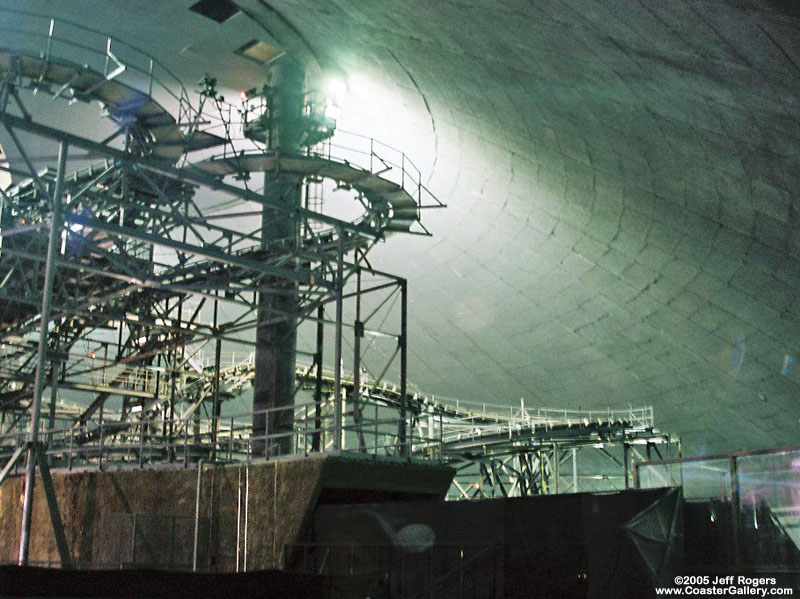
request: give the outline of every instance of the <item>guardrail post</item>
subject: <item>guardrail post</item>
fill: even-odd
[[[54,29],[54,19],[50,17],[49,23],[49,27],[47,39],[47,43],[45,57],[45,61],[49,63],[52,42]]]

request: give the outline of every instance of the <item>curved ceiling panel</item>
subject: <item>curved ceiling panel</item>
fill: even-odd
[[[220,25],[188,11],[189,2],[139,2],[94,2],[93,25],[145,44],[190,83],[202,71],[220,75],[223,85],[247,87],[266,73],[231,52],[256,36],[300,54],[319,78],[332,71],[347,76],[350,86],[343,126],[379,138],[409,153],[428,178],[432,191],[450,207],[429,216],[433,239],[394,239],[381,247],[375,262],[410,279],[411,379],[425,391],[469,400],[571,407],[653,404],[660,428],[681,434],[690,453],[795,444],[800,416],[800,373],[784,367],[785,357],[800,353],[800,121],[800,15],[786,3],[737,0],[706,2],[578,1],[467,0],[434,2],[327,0],[239,0],[240,13]]]

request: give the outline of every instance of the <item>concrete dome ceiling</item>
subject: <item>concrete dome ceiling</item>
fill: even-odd
[[[236,0],[241,12],[221,25],[187,10],[193,1],[62,1],[57,3],[29,2],[25,8],[79,20],[142,47],[176,70],[190,84],[207,71],[232,89],[260,85],[266,70],[231,53],[256,36],[300,57],[312,73],[340,72],[351,83],[342,127],[371,135],[409,153],[425,174],[430,188],[450,208],[424,215],[433,238],[392,238],[377,250],[373,265],[408,277],[410,284],[410,379],[425,391],[465,400],[571,408],[653,404],[658,427],[681,435],[690,453],[796,444],[800,413],[800,368],[784,368],[784,357],[800,354],[800,12],[791,2],[738,0],[649,2],[630,0],[462,1]]]

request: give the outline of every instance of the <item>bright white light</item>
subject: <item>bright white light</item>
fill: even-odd
[[[326,82],[324,88],[326,95],[332,99],[334,104],[341,105],[344,99],[344,97],[347,91],[347,83],[343,80],[335,77],[331,77]]]
[[[79,223],[71,223],[69,227],[70,231],[74,232],[75,233],[81,233],[83,230],[83,225]]]
[[[131,409],[131,413],[137,413],[142,411],[142,406],[132,406]]]
[[[336,121],[341,117],[342,113],[342,109],[338,106],[333,103],[328,102],[325,107],[324,116],[329,119]]]

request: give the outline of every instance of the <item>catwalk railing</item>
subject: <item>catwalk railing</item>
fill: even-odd
[[[128,421],[110,420],[77,424],[70,418],[57,417],[57,426],[51,429],[40,426],[40,438],[47,440],[47,456],[52,466],[70,469],[75,467],[134,464],[138,465],[182,462],[184,466],[202,459],[207,462],[229,463],[280,457],[287,438],[291,446],[291,454],[308,454],[333,451],[335,429],[332,402],[310,403],[222,417],[217,422],[192,416],[185,418],[152,418],[137,420],[137,412],[132,413]],[[399,421],[376,403],[363,409],[359,422],[342,427],[342,448],[376,457],[383,456],[409,459],[412,455],[420,458],[441,460],[441,440],[406,434],[406,447],[402,445],[398,429]],[[26,442],[27,422],[20,420],[13,431],[0,435],[0,463]],[[292,412],[292,422],[282,430],[275,430],[275,420],[287,421],[283,415],[288,411]],[[253,422],[263,415],[265,424],[263,432],[253,430]]]
[[[152,97],[172,114],[177,115],[177,123],[189,124],[198,120],[198,108],[192,105],[189,93],[180,79],[158,60],[133,46],[97,30],[63,19],[57,19],[44,15],[3,7],[4,20],[0,28],[0,35],[3,39],[2,47],[13,47],[16,53],[23,53],[49,61],[58,59],[83,68],[101,73],[108,80],[115,80],[128,86],[146,96]],[[70,102],[77,98],[70,96],[70,85],[66,85],[52,93],[54,98],[63,97]],[[46,83],[42,83],[41,88],[47,88]]]
[[[442,439],[446,442],[474,439],[528,429],[532,430],[595,425],[624,425],[631,429],[648,429],[654,426],[653,406],[646,406],[622,408],[590,409],[530,408],[523,400],[516,406],[438,398],[418,391],[410,392],[406,399],[424,427],[428,414],[441,415],[447,417],[447,427],[442,433]],[[158,399],[159,395],[169,391],[166,386],[159,386],[159,380],[164,378],[164,373],[152,367],[138,367],[105,362],[96,356],[78,356],[86,366],[71,372],[60,386],[81,385],[97,388],[115,387],[119,391],[134,391]],[[252,380],[255,352],[241,352],[225,355],[220,361],[220,380],[234,383],[239,390]],[[401,398],[398,386],[385,381],[376,381],[362,374],[360,382],[361,395],[378,394],[386,404],[399,405]],[[214,356],[207,352],[198,351],[189,353],[186,362],[190,379],[205,378],[211,381],[214,377]],[[3,347],[0,351],[0,370],[14,370],[12,362],[18,358],[18,354],[8,353]],[[298,363],[296,370],[298,379],[310,379],[316,376],[313,364]],[[332,383],[335,374],[332,369],[323,369],[322,378],[326,383]],[[355,381],[352,374],[343,373],[341,379],[344,384],[352,385]],[[177,396],[185,395],[178,389]]]
[[[374,456],[431,459],[452,464],[459,470],[448,497],[456,499],[618,489],[629,486],[628,461],[649,457],[653,448],[659,458],[672,456],[669,436],[655,430],[651,406],[599,410],[532,408],[522,400],[517,406],[445,400],[413,390],[404,397],[397,385],[368,376],[343,372],[339,381],[345,408],[340,449]],[[200,345],[189,347],[178,371],[116,363],[97,353],[70,356],[70,365],[58,388],[127,398],[127,409],[94,409],[57,399],[54,420],[42,419],[39,438],[47,440],[47,454],[52,465],[64,468],[196,462],[200,459],[225,463],[277,457],[282,453],[305,454],[334,450],[336,372],[324,368],[318,375],[315,364],[297,364],[296,388],[310,394],[319,384],[322,400],[318,403],[299,399],[295,406],[261,412],[232,414],[226,406],[216,419],[210,414],[217,371],[220,388],[229,399],[251,388],[255,365],[253,351],[220,355],[218,371],[215,358]],[[11,454],[27,439],[28,416],[20,411],[12,423],[7,413],[0,425],[0,457]],[[17,346],[7,345],[0,350],[0,362],[11,367],[20,359]],[[400,415],[404,401],[407,417],[404,429],[409,434],[407,444],[401,444]],[[358,412],[351,398],[358,383]]]
[[[193,463],[201,459],[220,463],[239,462],[281,457],[282,441],[291,440],[292,454],[309,454],[333,451],[334,432],[333,413],[327,404],[320,406],[312,402],[291,407],[294,414],[293,426],[284,431],[269,431],[270,421],[287,409],[281,408],[221,418],[217,430],[208,427],[208,422],[192,418],[118,422],[112,421],[40,429],[40,438],[48,440],[47,455],[52,466],[70,469],[82,466],[103,466],[132,464]],[[398,419],[381,415],[378,405],[374,405],[374,416],[363,419],[359,425],[343,426],[343,449],[374,456],[403,457],[403,450],[398,433]],[[427,459],[441,459],[440,441],[412,435],[406,435],[407,453]],[[0,461],[6,460],[21,445],[25,443],[26,433],[23,426],[16,431],[0,435]],[[253,430],[252,420],[259,415],[265,415],[267,424],[263,433]],[[317,407],[325,410],[319,421],[314,421]],[[69,421],[65,419],[59,424],[66,425]]]

